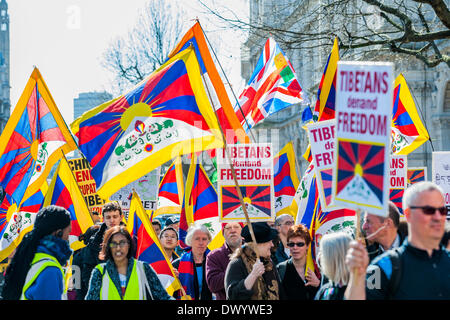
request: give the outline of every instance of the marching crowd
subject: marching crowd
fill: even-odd
[[[398,209],[391,202],[387,218],[365,213],[361,228],[364,239],[343,231],[326,234],[320,240],[316,260],[316,272],[307,267],[308,251],[312,240],[308,228],[303,225],[296,225],[292,216],[288,214],[279,215],[273,223],[255,222],[250,227],[237,222],[224,223],[222,230],[225,241],[222,247],[210,251],[207,246],[213,237],[205,226],[194,226],[189,229],[185,241],[189,248],[183,252],[178,245],[178,222],[172,218],[166,221],[164,228],[155,220],[153,226],[183,288],[170,296],[161,284],[156,273],[150,265],[134,258],[136,241],[123,224],[123,214],[120,205],[114,202],[105,204],[102,211],[103,222],[92,227],[79,238],[87,245],[73,254],[68,243],[72,223],[68,211],[60,207],[52,206],[41,209],[37,215],[33,230],[27,234],[19,245],[6,271],[2,295],[4,300],[55,300],[64,299],[93,300],[165,300],[183,299],[208,300],[333,300],[393,299],[398,300],[450,300],[450,250],[447,211],[442,190],[431,182],[420,182],[407,188],[402,199],[405,221],[401,221]],[[63,268],[72,257],[72,263],[81,269],[81,286],[74,291],[66,292],[65,276]]]

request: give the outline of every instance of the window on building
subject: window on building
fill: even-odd
[[[6,31],[7,30],[7,26],[6,23],[2,23],[4,24],[1,24],[1,31]]]
[[[1,10],[1,16],[5,16],[6,14],[6,10]]]
[[[443,108],[444,112],[450,112],[450,81],[448,82],[447,83],[445,93],[444,99],[444,103]]]

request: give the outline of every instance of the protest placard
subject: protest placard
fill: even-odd
[[[444,192],[445,204],[450,209],[450,152],[432,152],[432,181],[442,188]]]
[[[237,221],[246,222],[246,218],[238,195],[230,163],[233,165],[237,179],[248,214],[251,222],[273,220],[275,215],[274,207],[273,157],[272,144],[262,143],[260,144],[251,144],[229,145],[227,146],[231,159],[228,159],[227,153],[225,149],[216,149],[218,169],[218,185],[219,213],[220,221]]]
[[[122,188],[111,196],[110,199],[112,201],[118,201],[122,208],[125,215],[128,216],[130,205],[131,198],[133,193],[133,189],[135,189],[141,200],[143,206],[145,210],[153,211],[157,209],[158,190],[160,179],[160,166],[158,168],[152,171],[131,183],[126,186]]]
[[[391,155],[390,164],[390,179],[389,177],[390,185],[390,200],[396,205],[400,212],[400,214],[403,214],[402,204],[402,200],[405,188],[407,187],[407,155]]]
[[[310,142],[317,184],[321,203],[323,211],[329,211],[337,208],[336,206],[332,206],[332,183],[334,163],[335,145],[335,131],[336,119],[324,121],[306,125]]]
[[[345,207],[360,209],[381,216],[386,216],[389,198],[389,162],[392,107],[393,64],[382,62],[351,62],[339,61],[337,72],[336,113],[336,157],[333,184],[334,204]]]
[[[408,186],[418,182],[425,181],[427,181],[427,167],[408,167],[407,172],[407,184]]]
[[[70,167],[72,171],[83,196],[89,209],[91,213],[95,212],[101,215],[103,205],[105,201],[99,197],[96,191],[96,185],[95,181],[92,176],[90,171],[90,167],[88,161],[84,158],[74,158],[67,160]]]

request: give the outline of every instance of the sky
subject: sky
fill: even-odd
[[[148,0],[7,0],[10,19],[10,62],[11,106],[15,106],[35,66],[39,69],[60,111],[69,126],[73,119],[73,100],[80,92],[101,91],[110,91],[113,76],[101,66],[101,58],[109,44],[116,36],[124,36],[134,25],[139,12]],[[231,74],[227,74],[230,81],[242,86],[243,81],[240,77],[240,41],[235,39],[222,48],[224,70],[231,70]],[[209,36],[207,24],[210,18],[205,17],[192,1],[178,0],[177,3],[185,6],[187,25],[193,25],[192,20],[198,17],[208,37],[224,37],[226,43],[231,34],[226,32],[218,35],[217,27]],[[238,0],[244,7],[245,1]],[[221,53],[217,53],[221,61]]]

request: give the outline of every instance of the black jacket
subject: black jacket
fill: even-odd
[[[97,264],[104,262],[98,258],[106,229],[106,225],[104,222],[99,229],[94,233],[88,241],[86,246],[77,254],[77,259],[73,262],[80,268],[80,272],[81,280],[80,287],[77,291],[77,300],[84,300],[85,295],[86,296],[92,271]]]

